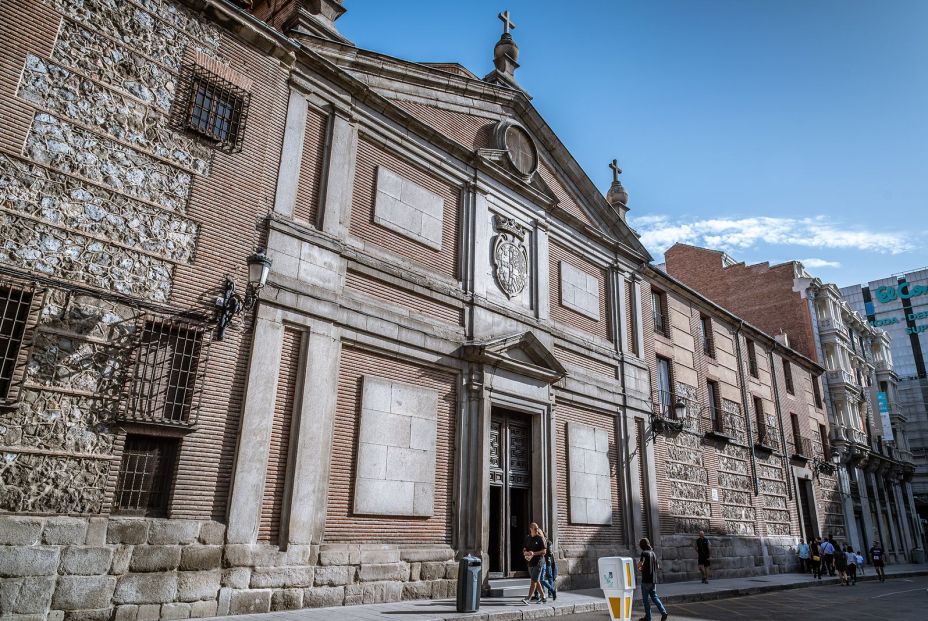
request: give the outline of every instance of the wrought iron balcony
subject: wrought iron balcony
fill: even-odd
[[[780,447],[779,439],[776,428],[764,425],[757,425],[754,431],[754,443],[757,448],[769,451],[778,451]]]
[[[734,415],[711,403],[705,410],[702,420],[702,427],[705,435],[728,441],[734,438],[737,430],[734,419]]]
[[[813,458],[812,443],[809,438],[798,436],[793,439],[791,449],[791,458],[807,461]]]
[[[664,314],[658,311],[653,311],[653,323],[655,332],[669,338],[669,326]]]
[[[828,317],[820,318],[819,323],[819,327],[822,334],[830,332],[837,332],[842,334],[846,334],[846,327],[840,320]]]

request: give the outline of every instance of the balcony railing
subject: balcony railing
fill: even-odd
[[[812,448],[812,443],[810,439],[805,437],[800,436],[793,439],[791,449],[792,457],[805,460],[809,460],[813,457]]]
[[[665,318],[664,314],[658,311],[653,311],[653,319],[654,331],[664,336],[669,336],[669,334],[667,318]]]
[[[853,386],[857,386],[853,373],[843,370],[826,371],[826,377],[830,385],[831,384],[837,384],[844,383]]]
[[[889,361],[883,359],[879,359],[874,361],[875,370],[878,372],[889,372],[893,371],[893,368]]]
[[[819,319],[819,325],[820,329],[823,333],[833,331],[844,333],[846,329],[843,323],[839,320],[828,317]]]
[[[775,451],[779,450],[779,439],[775,428],[763,424],[757,426],[754,431],[754,442],[757,447],[767,449],[771,451]]]
[[[704,433],[723,439],[730,439],[735,436],[736,428],[733,414],[726,412],[720,408],[710,404],[710,406],[706,408],[702,423]]]

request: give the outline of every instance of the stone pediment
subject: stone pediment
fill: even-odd
[[[567,375],[566,369],[560,364],[551,351],[531,331],[483,341],[477,341],[466,344],[464,348],[467,360],[479,362],[519,374],[553,383]]]

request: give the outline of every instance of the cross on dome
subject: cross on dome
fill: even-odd
[[[516,28],[516,26],[510,19],[510,14],[508,10],[498,14],[498,18],[504,23],[504,34],[509,34],[511,30]]]
[[[622,172],[622,169],[618,165],[616,159],[613,159],[609,167],[613,172],[613,182],[619,182],[619,176]]]

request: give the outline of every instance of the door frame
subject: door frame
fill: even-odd
[[[526,490],[533,496],[534,478],[534,451],[532,445],[532,432],[533,422],[531,414],[507,408],[495,407],[491,413],[491,431],[494,420],[501,420],[500,453],[503,479],[501,484],[490,482],[490,488],[497,488],[501,490],[499,516],[489,515],[489,524],[496,522],[500,537],[500,550],[487,549],[488,557],[496,556],[502,571],[490,571],[488,566],[488,575],[494,578],[527,577],[528,572],[514,569],[510,564],[512,560],[511,549],[513,542],[510,538],[512,531],[511,523],[512,513],[511,490],[516,489]],[[518,425],[527,429],[527,436],[530,451],[528,468],[529,486],[514,486],[510,484],[510,460],[511,441],[510,420],[519,420]],[[530,513],[525,516],[529,522],[535,521],[529,508]]]

